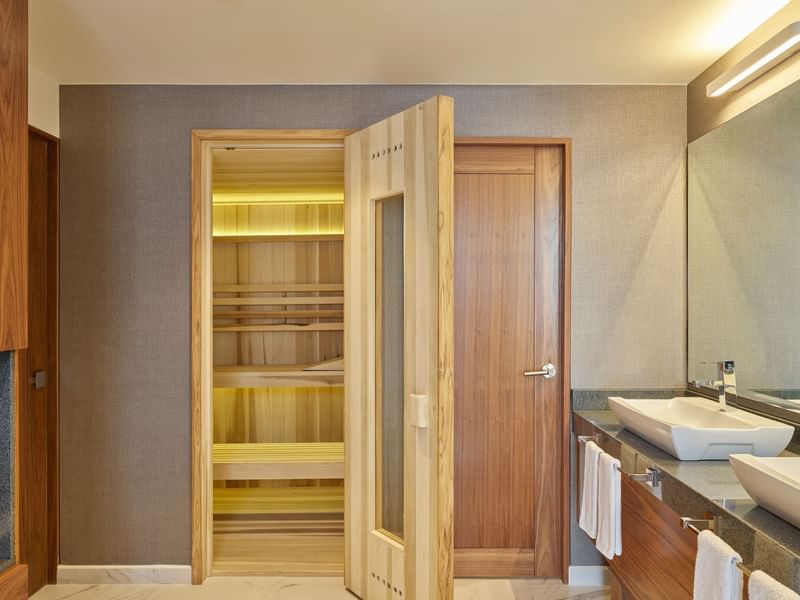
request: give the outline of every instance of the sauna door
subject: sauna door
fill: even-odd
[[[363,600],[448,600],[452,598],[453,426],[453,231],[453,99],[437,96],[346,138],[345,147],[345,376],[346,533],[345,585]]]

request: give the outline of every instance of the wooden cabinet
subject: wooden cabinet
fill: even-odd
[[[27,120],[27,0],[0,0],[0,351],[24,348],[27,344],[27,168],[28,161],[27,144],[28,131]]]
[[[644,485],[622,478],[622,555],[609,562],[609,566],[618,584],[612,588],[613,598],[629,600],[691,600],[693,589],[694,565],[697,548],[697,537],[695,533],[681,527],[679,515],[653,495]]]

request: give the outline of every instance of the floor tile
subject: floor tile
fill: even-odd
[[[345,590],[341,578],[255,578],[218,577],[210,578],[201,586],[177,585],[60,585],[48,586],[33,596],[31,600],[354,600],[354,596]],[[455,600],[606,600],[611,597],[606,589],[598,588],[566,587],[558,580],[456,580]]]

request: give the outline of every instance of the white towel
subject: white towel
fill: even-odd
[[[780,583],[762,571],[758,570],[752,573],[749,579],[748,590],[750,600],[800,600],[800,595]]]
[[[598,470],[598,515],[596,547],[607,559],[611,560],[622,552],[621,526],[621,484],[620,461],[603,452],[599,459]]]
[[[581,490],[581,502],[579,518],[579,525],[593,540],[597,535],[597,520],[598,464],[599,458],[603,451],[595,442],[591,441],[584,444],[583,472],[583,478]]]
[[[741,560],[741,556],[711,531],[705,530],[698,535],[698,548],[695,565],[694,586],[694,598],[700,600],[740,600],[742,596],[742,574],[736,566]]]

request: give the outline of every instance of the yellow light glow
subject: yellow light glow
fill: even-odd
[[[276,205],[317,204],[340,204],[344,202],[344,192],[287,192],[285,193],[214,193],[212,199],[213,205],[259,205],[263,204]]]
[[[789,3],[791,0],[735,0],[729,2],[725,14],[718,17],[715,21],[714,25],[706,34],[707,48],[720,52],[725,52],[743,39],[769,18]]]

